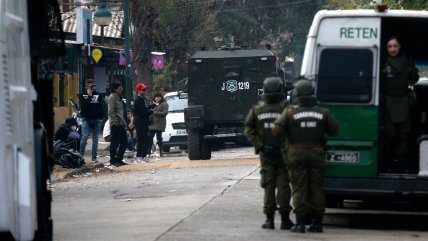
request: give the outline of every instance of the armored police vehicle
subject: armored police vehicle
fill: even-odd
[[[0,131],[0,240],[29,240],[48,241],[53,240],[51,212],[51,192],[48,185],[50,177],[50,168],[53,164],[52,154],[53,132],[54,125],[53,118],[53,83],[49,67],[48,61],[65,52],[64,40],[62,32],[58,2],[49,0],[15,0],[13,1],[0,1]]]
[[[383,103],[381,70],[386,50],[386,42],[391,36],[395,36],[400,40],[402,48],[416,63],[421,77],[427,77],[428,49],[424,32],[428,28],[428,11],[388,10],[382,6],[375,10],[347,10],[331,11],[323,10],[317,13],[308,34],[302,66],[301,75],[315,82],[317,98],[321,105],[329,108],[340,124],[339,135],[326,141],[328,149],[325,186],[328,204],[334,205],[345,199],[360,199],[369,201],[384,200],[398,200],[415,201],[428,200],[428,155],[424,147],[427,137],[427,103],[423,103],[428,93],[428,85],[421,83],[409,87],[409,94],[413,90],[418,93],[416,100],[410,107],[410,131],[407,137],[408,142],[407,169],[394,170],[394,161],[389,153],[395,151],[387,148],[386,142],[391,141],[381,135],[385,128],[381,119],[386,107]]]
[[[243,122],[250,107],[258,101],[262,93],[262,84],[265,77],[276,72],[276,63],[274,54],[266,49],[224,48],[219,50],[209,51],[199,51],[192,55],[188,61],[188,101],[189,107],[185,109],[185,122],[188,134],[188,148],[190,160],[205,159],[211,159],[211,147],[217,143],[227,141],[235,141],[239,138],[244,138],[243,131]]]

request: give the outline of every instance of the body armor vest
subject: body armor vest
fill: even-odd
[[[280,116],[287,104],[286,100],[274,104],[261,101],[254,108],[254,113],[256,121],[257,130],[263,142],[268,145],[275,146],[279,146],[285,142],[284,136],[274,137],[272,133],[272,128],[276,119]]]
[[[325,115],[321,107],[316,106],[308,107],[302,107],[297,106],[288,109],[287,115],[289,120],[289,124],[287,126],[287,136],[289,144],[324,144],[324,131],[326,127]]]

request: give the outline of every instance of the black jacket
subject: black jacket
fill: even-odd
[[[69,135],[72,131],[72,129],[66,124],[61,124],[57,131],[55,132],[54,137],[54,141],[60,140],[65,141],[68,139]]]
[[[144,96],[137,96],[134,101],[133,116],[134,114],[134,125],[143,125],[148,126],[149,124],[149,116],[151,115],[152,111],[146,100]]]
[[[104,95],[99,93],[95,90],[93,93],[92,97],[90,97],[86,94],[82,93],[78,95],[79,99],[79,103],[81,112],[81,116],[85,118],[96,119],[102,119],[104,114]]]

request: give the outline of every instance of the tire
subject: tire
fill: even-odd
[[[48,139],[45,131],[42,126],[35,126],[34,136],[35,150],[36,187],[37,205],[37,217],[38,229],[35,233],[35,241],[53,241],[53,224],[51,216],[51,208],[52,196],[50,191],[47,186],[47,182],[50,178],[50,169],[49,169],[51,158],[52,157],[49,153]]]
[[[251,146],[250,142],[244,137],[238,137],[236,142],[238,146],[247,147]]]
[[[202,145],[202,158],[200,159],[205,160],[210,160],[211,158],[211,143],[210,143],[206,141],[204,141]]]
[[[189,160],[198,160],[202,159],[202,137],[200,132],[198,129],[188,130],[188,154]]]
[[[165,152],[170,152],[170,147],[162,147],[162,151]]]

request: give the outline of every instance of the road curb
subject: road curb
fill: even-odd
[[[80,168],[69,172],[64,175],[64,179],[72,177],[76,175],[80,175],[84,174],[89,173],[98,168],[103,168],[104,166],[104,164],[102,163],[98,163],[92,166],[84,166]]]

